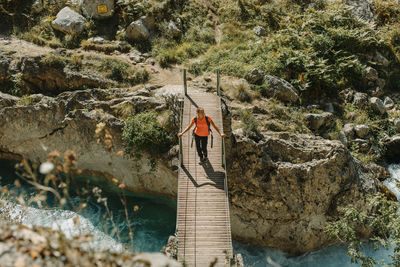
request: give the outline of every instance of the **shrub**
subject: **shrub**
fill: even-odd
[[[69,60],[65,57],[51,53],[47,54],[41,58],[41,63],[48,66],[56,68],[63,68],[67,65],[68,61]]]
[[[238,85],[234,87],[234,97],[238,99],[239,101],[244,102],[251,102],[252,100],[252,95],[250,91],[248,86],[244,83],[239,83]]]
[[[119,82],[125,82],[129,81],[132,76],[134,72],[132,66],[128,63],[124,61],[116,59],[110,58],[103,58],[101,64],[99,68],[102,71],[107,72],[106,77]]]
[[[148,81],[150,76],[150,75],[146,69],[138,69],[134,74],[133,80],[135,84],[144,83]]]
[[[130,117],[125,121],[125,125],[123,131],[123,138],[126,144],[126,149],[128,153],[140,156],[140,153],[144,151],[154,156],[159,155],[168,151],[172,143],[171,141],[172,139],[165,129],[161,126],[157,119],[157,114],[153,112],[146,112],[134,115]]]
[[[260,139],[261,134],[259,128],[259,123],[256,119],[252,113],[246,110],[243,110],[239,113],[240,119],[242,122],[243,129],[243,133],[244,135],[254,139]]]

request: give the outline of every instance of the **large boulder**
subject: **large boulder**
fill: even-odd
[[[330,238],[323,232],[327,222],[336,220],[342,216],[341,209],[350,203],[362,209],[368,194],[376,192],[380,184],[373,171],[365,167],[353,158],[345,146],[338,141],[332,141],[310,135],[301,135],[282,132],[269,132],[264,134],[264,139],[259,142],[254,142],[241,135],[236,136],[232,143],[231,155],[228,159],[228,170],[231,223],[233,237],[238,240],[271,247],[276,247],[295,254],[303,253],[331,243]]]
[[[89,18],[99,19],[111,17],[113,15],[114,9],[114,0],[80,0],[79,5],[84,15]]]
[[[149,31],[143,22],[142,18],[131,23],[127,28],[125,34],[127,39],[139,41],[144,41],[150,38],[150,33]]]
[[[386,108],[384,104],[381,99],[380,99],[376,97],[371,97],[369,101],[371,108],[376,112],[382,115],[386,113]]]
[[[275,97],[280,100],[286,102],[297,102],[299,98],[298,94],[295,88],[288,82],[278,77],[270,75],[266,75],[265,77],[264,75],[264,83],[266,83],[269,87],[270,92],[273,97]]]
[[[84,17],[69,7],[64,7],[57,15],[55,19],[56,20],[53,20],[51,24],[54,29],[70,34],[78,34],[84,30],[86,26],[85,27],[86,20]]]

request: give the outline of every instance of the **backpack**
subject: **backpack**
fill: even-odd
[[[205,116],[205,117],[210,134],[211,132],[212,134],[212,128],[211,130],[209,119],[208,121],[208,116]],[[194,119],[195,125],[196,125],[194,129],[193,130],[193,135],[197,126],[197,115]]]

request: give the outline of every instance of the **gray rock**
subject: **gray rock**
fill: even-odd
[[[253,30],[256,35],[259,36],[266,36],[266,32],[265,28],[264,28],[260,26],[255,26]]]
[[[346,146],[348,145],[348,141],[346,135],[343,130],[341,130],[338,135],[338,139],[342,142],[342,144]]]
[[[134,63],[136,64],[139,63],[144,62],[145,58],[142,56],[141,56],[140,52],[136,51],[135,51],[129,54],[129,56],[130,60]]]
[[[400,157],[400,135],[396,135],[396,136],[389,137],[384,140],[384,144],[385,148],[384,151],[384,156],[388,162],[398,162]]]
[[[324,111],[325,110],[327,112],[333,113],[334,111],[334,107],[332,103],[326,103]]]
[[[353,100],[353,104],[358,107],[363,107],[367,105],[368,103],[368,95],[366,93],[362,93],[358,92],[354,94]]]
[[[31,7],[31,11],[33,14],[37,14],[41,12],[44,9],[43,0],[35,0]]]
[[[89,42],[100,44],[104,43],[106,40],[107,39],[103,36],[95,36],[97,37],[92,37],[86,40]]]
[[[384,56],[379,52],[377,51],[374,57],[374,60],[378,63],[386,67],[390,64],[390,61]]]
[[[77,34],[81,32],[85,29],[85,25],[86,19],[81,15],[70,8],[69,7],[65,7],[57,14],[56,18],[51,24],[54,29],[70,34]]]
[[[395,103],[394,102],[390,97],[386,96],[384,100],[384,105],[386,109],[391,109],[393,108]]]
[[[1,51],[0,53],[0,84],[8,82],[11,79],[10,66],[12,60],[13,59],[9,57],[1,54]]]
[[[354,129],[356,134],[359,138],[364,138],[368,135],[370,131],[370,127],[366,125],[361,124],[359,125],[355,125]]]
[[[315,131],[318,131],[323,125],[324,127],[325,128],[329,128],[332,124],[333,118],[333,114],[329,112],[325,112],[321,114],[310,113],[305,115],[305,119],[309,128]]]
[[[125,34],[127,39],[134,40],[146,40],[150,37],[150,33],[148,29],[146,27],[141,19],[140,19],[131,23],[127,28]]]
[[[112,16],[114,11],[114,0],[80,0],[79,5],[84,15],[89,18],[99,19],[108,18]]]
[[[365,21],[374,21],[374,14],[373,14],[370,2],[367,0],[346,0],[346,4],[351,7],[351,12],[352,10],[353,15]]]
[[[342,130],[348,139],[351,140],[354,138],[355,134],[355,129],[353,128],[355,128],[354,124],[350,123],[346,123],[348,124],[345,124]]]
[[[375,81],[379,78],[378,75],[378,71],[375,69],[371,67],[367,67],[366,70],[366,76],[365,78],[370,81]]]
[[[286,102],[297,102],[299,98],[295,88],[288,82],[285,80],[275,76],[270,75],[266,75],[265,77],[264,75],[264,83],[268,84],[270,88],[272,96],[275,97],[280,100]]]
[[[370,105],[374,111],[378,113],[383,114],[387,111],[386,110],[384,103],[379,98],[375,97],[371,97],[369,101]]]
[[[256,68],[252,68],[249,72],[246,77],[247,81],[250,81],[248,82],[254,84],[258,84],[263,81],[264,74],[261,72]]]
[[[181,31],[176,25],[173,21],[169,21],[167,28],[169,34],[173,37],[179,37],[181,35]]]
[[[400,133],[400,118],[396,118],[398,119],[395,119],[393,123],[394,123],[394,126],[397,132]]]
[[[155,20],[154,16],[149,15],[145,15],[140,18],[147,29],[150,31],[154,30],[155,26]]]

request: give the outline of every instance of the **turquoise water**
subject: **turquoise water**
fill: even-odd
[[[95,241],[91,247],[95,249],[110,248],[118,251],[122,248],[121,244],[131,244],[129,236],[129,230],[125,213],[124,205],[122,204],[120,190],[110,182],[101,178],[80,176],[75,182],[77,188],[87,188],[89,191],[95,185],[102,189],[102,197],[107,197],[107,204],[112,216],[114,224],[111,221],[103,204],[97,202],[97,198],[93,197],[88,199],[84,198],[78,198],[77,193],[71,192],[72,199],[70,204],[77,206],[81,203],[87,203],[87,207],[77,214],[71,210],[53,209],[41,209],[36,205],[33,204],[27,209],[19,205],[11,207],[11,213],[14,219],[18,220],[25,224],[46,226],[62,230],[67,236],[71,236],[82,233],[90,233],[94,235]],[[175,230],[176,212],[176,201],[166,198],[141,195],[125,192],[129,217],[134,234],[134,249],[137,251],[144,251],[149,252],[160,251],[167,241],[169,236],[174,234]],[[23,183],[21,187],[16,188],[13,184],[16,177],[14,169],[14,163],[9,161],[0,160],[0,183],[2,186],[7,185],[10,191],[16,192],[17,195],[29,195],[35,192],[29,184]],[[79,217],[79,225],[74,225],[74,218]],[[136,212],[132,211],[135,204],[139,208]],[[118,227],[118,232],[113,233],[114,225]],[[50,198],[47,202],[51,205],[52,199]]]
[[[27,225],[39,225],[46,226],[61,230],[68,236],[89,233],[93,235],[94,239],[90,244],[84,244],[95,250],[108,249],[119,251],[123,249],[123,244],[130,244],[128,225],[126,221],[124,206],[121,201],[120,190],[111,183],[102,178],[80,176],[75,182],[78,188],[91,188],[95,184],[102,189],[102,196],[107,198],[108,207],[112,214],[113,220],[118,227],[118,234],[112,232],[112,224],[103,205],[98,203],[96,198],[91,198],[85,201],[87,208],[78,214],[70,210],[52,209],[43,209],[33,204],[28,208],[18,205],[10,205],[9,209],[14,219],[18,220]],[[169,236],[174,234],[176,215],[176,201],[166,198],[141,195],[126,192],[129,214],[129,219],[134,230],[134,250],[139,251],[158,252],[166,243]],[[250,245],[234,241],[233,244],[235,253],[241,253],[244,259],[245,266],[259,267],[263,266],[284,266],[315,267],[319,266],[334,267],[338,266],[347,267],[360,266],[360,264],[351,264],[346,245],[337,245],[328,247],[298,256],[293,256],[276,249]],[[21,188],[16,188],[13,184],[16,177],[12,162],[0,159],[0,184],[14,190],[19,194],[28,195],[35,191],[28,185],[23,183]],[[392,179],[388,179],[385,183],[400,198],[400,192],[395,185],[400,178],[400,165],[390,165],[389,170],[392,175]],[[372,246],[365,243],[364,253],[386,262],[390,262],[389,256],[392,251],[383,249],[375,251]],[[72,203],[77,206],[83,200],[76,195],[72,194]],[[139,208],[138,212],[133,212],[133,208],[136,204]],[[76,218],[80,218],[77,226]]]

